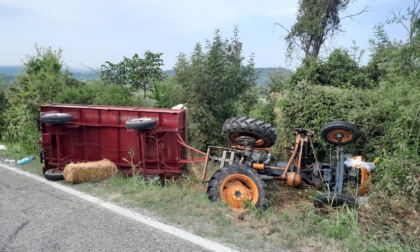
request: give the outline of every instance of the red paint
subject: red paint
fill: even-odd
[[[61,104],[54,104],[41,106],[41,112],[54,112],[71,114],[72,118],[70,122],[59,125],[49,124],[42,124],[42,135],[40,143],[43,149],[44,171],[53,168],[62,168],[70,162],[78,162],[97,161],[105,158],[111,160],[124,172],[131,174],[131,164],[123,160],[123,158],[130,160],[129,152],[134,150],[133,162],[136,166],[136,171],[146,175],[155,174],[164,177],[176,177],[180,175],[181,169],[185,163],[205,160],[203,153],[185,144],[187,131],[186,110],[182,109],[168,109],[110,106],[96,106]],[[158,124],[150,130],[135,130],[127,129],[125,124],[127,120],[143,117],[155,118]],[[187,159],[186,154],[188,150],[201,154],[202,158]]]

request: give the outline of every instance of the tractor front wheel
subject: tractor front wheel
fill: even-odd
[[[357,204],[355,198],[352,197],[344,194],[328,192],[329,193],[318,193],[315,198],[314,201],[314,207],[322,210],[326,212],[330,212],[331,210],[336,209],[343,206],[347,206],[350,208],[357,208]]]
[[[211,201],[221,200],[226,203],[229,204],[232,209],[237,210],[244,208],[244,202],[249,201],[256,207],[262,209],[266,209],[268,205],[268,189],[266,184],[254,170],[240,165],[231,165],[228,167],[224,167],[214,173],[209,183],[207,190],[208,196]]]

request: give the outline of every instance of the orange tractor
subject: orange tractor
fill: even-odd
[[[356,126],[347,122],[332,122],[325,125],[321,131],[322,138],[328,142],[337,146],[337,166],[326,163],[319,163],[316,157],[312,140],[314,131],[299,128],[295,130],[295,140],[289,160],[285,162],[278,162],[273,165],[273,159],[270,151],[276,140],[276,131],[271,125],[261,120],[244,117],[235,117],[226,120],[222,127],[222,133],[229,143],[228,147],[218,147],[212,146],[208,147],[207,154],[218,152],[219,156],[212,156],[211,160],[220,162],[219,168],[212,176],[208,182],[207,192],[209,199],[213,201],[220,200],[227,203],[234,209],[239,209],[243,207],[245,201],[250,201],[255,207],[263,209],[268,208],[268,189],[265,180],[270,179],[278,179],[285,180],[287,185],[293,187],[298,187],[302,185],[325,186],[335,191],[317,195],[314,202],[315,207],[321,207],[326,204],[337,206],[343,204],[356,206],[355,198],[342,194],[343,182],[350,181],[358,181],[360,185],[360,195],[366,194],[369,187],[371,175],[367,168],[363,166],[364,162],[360,162],[356,165],[344,165],[344,156],[343,146],[355,142],[358,137],[358,130]],[[208,163],[206,160],[204,171],[203,180],[206,176]]]

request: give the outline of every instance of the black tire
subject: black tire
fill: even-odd
[[[57,168],[53,168],[45,171],[44,176],[47,180],[53,181],[57,181],[64,180],[63,172],[62,170]]]
[[[68,122],[72,120],[72,118],[71,114],[63,113],[45,113],[40,115],[40,120],[42,123],[51,124],[63,124]]]
[[[271,125],[261,120],[252,118],[242,117],[234,117],[226,120],[222,127],[222,133],[226,138],[230,144],[234,144],[243,145],[238,141],[238,137],[243,136],[251,136],[256,138],[256,142],[255,147],[265,148],[270,147],[275,144],[276,138],[276,132],[275,128]]]
[[[351,123],[343,121],[337,121],[335,122],[331,122],[326,124],[321,130],[321,137],[327,142],[331,144],[338,145],[345,145],[353,143],[358,139],[359,133],[357,126]],[[343,137],[342,138],[340,142],[336,136],[337,133],[341,133]]]
[[[266,209],[268,206],[268,199],[269,195],[267,185],[260,177],[255,170],[239,165],[234,164],[228,167],[224,167],[216,171],[213,175],[208,185],[207,190],[208,198],[212,201],[217,201],[221,200],[230,205],[232,209],[239,209],[243,208],[242,203],[246,200],[250,200],[255,207],[261,209]],[[235,194],[229,195],[228,196],[222,195],[223,193],[227,194],[229,189],[235,190]],[[233,182],[241,182],[242,185],[236,186]],[[229,200],[236,200],[231,204]],[[252,190],[252,195],[245,194],[251,192]],[[245,198],[250,195],[252,197]]]
[[[126,121],[126,127],[129,129],[141,130],[150,129],[157,125],[157,120],[154,118],[150,118],[145,117],[141,118],[136,118]]]
[[[355,198],[347,195],[336,193],[318,193],[315,198],[314,201],[314,207],[328,211],[329,209],[333,209],[338,208],[343,206],[347,206],[351,208],[357,208],[357,204]]]

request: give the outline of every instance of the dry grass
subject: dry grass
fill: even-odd
[[[63,173],[65,180],[70,183],[78,183],[87,182],[95,179],[99,180],[108,178],[116,174],[117,174],[118,170],[115,164],[107,159],[104,159],[100,161],[81,163],[71,163],[65,166]]]
[[[420,206],[403,198],[395,199],[390,198],[383,194],[377,193],[376,195],[372,195],[367,205],[358,210],[359,218],[359,224],[363,232],[375,235],[379,241],[385,241],[395,237],[400,244],[409,244],[416,240],[420,242],[420,215],[419,211]]]

